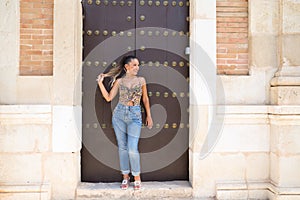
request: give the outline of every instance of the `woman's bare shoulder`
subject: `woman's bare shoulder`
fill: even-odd
[[[144,77],[140,76],[137,78],[139,78],[139,82],[143,85],[146,84],[146,79]]]

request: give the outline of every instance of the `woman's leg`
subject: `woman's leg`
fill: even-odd
[[[131,168],[132,175],[136,178],[134,179],[140,180],[140,157],[138,149],[138,144],[140,136],[141,130],[141,123],[139,122],[133,122],[128,125],[128,130],[127,128],[128,134],[128,151]]]
[[[130,173],[129,162],[128,152],[127,133],[127,127],[126,123],[122,120],[116,117],[113,117],[112,121],[113,123],[114,130],[116,137],[118,145],[119,156],[120,162],[120,168],[123,175],[123,177],[128,177],[129,171]]]

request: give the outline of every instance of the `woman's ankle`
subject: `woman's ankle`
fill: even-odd
[[[127,179],[128,180],[130,178],[128,174],[123,174],[123,179]]]
[[[141,180],[140,176],[134,176],[134,180],[137,181],[141,181]]]

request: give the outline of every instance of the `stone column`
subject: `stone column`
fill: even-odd
[[[271,104],[276,105],[300,105],[300,58],[299,54],[300,38],[300,2],[293,0],[280,0],[278,12],[279,12],[279,27],[278,52],[279,64],[279,68],[271,82]]]
[[[190,170],[189,168],[190,181],[193,187],[194,196],[203,197],[213,197],[215,192],[215,187],[212,180],[208,180],[212,177],[206,173],[208,159],[204,159],[205,155],[209,153],[214,141],[210,134],[208,134],[211,112],[214,109],[212,105],[216,105],[216,33],[216,0],[192,0],[190,7],[190,15],[191,20],[190,25],[190,29],[191,33],[190,42],[191,53],[190,58],[190,127],[190,149],[189,153],[190,157]]]
[[[74,199],[77,186],[80,181],[80,160],[81,138],[81,79],[82,47],[82,21],[81,0],[67,0],[63,1],[59,0],[54,0],[54,50],[53,61],[54,65],[53,74],[52,118],[52,125],[51,146],[52,154],[45,161],[46,174],[45,178],[51,181],[52,189],[53,199]],[[57,172],[61,174],[57,178]]]
[[[5,3],[1,1],[0,8],[0,45],[2,48],[0,54],[0,89],[1,93],[0,98],[0,104],[12,104],[16,102],[16,95],[18,68],[18,60],[19,50],[18,46],[19,42],[19,36],[18,32],[19,24],[16,19],[19,19],[19,14],[18,9],[19,5],[18,1],[8,1]]]
[[[271,82],[271,99],[270,101],[272,105],[270,112],[271,139],[270,152],[270,179],[275,189],[271,193],[270,199],[293,198],[291,197],[300,198],[300,175],[299,171],[300,167],[300,110],[300,58],[299,54],[300,46],[300,2],[295,0],[279,0],[279,16],[280,20],[279,25],[278,54],[280,60],[280,64],[279,68]]]

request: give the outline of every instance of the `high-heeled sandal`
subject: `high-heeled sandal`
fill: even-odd
[[[140,190],[141,188],[141,181],[134,181],[134,190]]]
[[[128,189],[130,182],[130,178],[126,179],[123,179],[123,180],[120,187],[123,191],[124,190]]]

